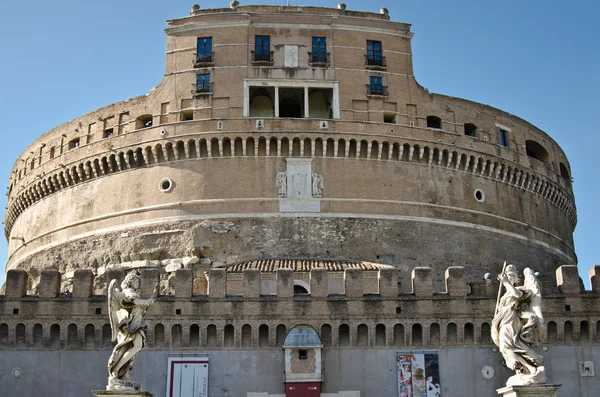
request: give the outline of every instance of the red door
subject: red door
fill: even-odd
[[[286,383],[286,397],[320,397],[320,382],[303,382],[301,383]]]

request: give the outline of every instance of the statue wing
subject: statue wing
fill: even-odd
[[[114,342],[117,338],[119,322],[118,313],[117,313],[120,308],[120,304],[118,301],[117,296],[119,292],[116,288],[117,279],[112,279],[109,285],[108,292],[108,302],[109,316],[112,333],[111,340]]]

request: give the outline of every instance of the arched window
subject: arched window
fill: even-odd
[[[321,328],[321,334],[320,336],[322,343],[325,347],[329,347],[333,344],[331,343],[332,339],[332,330],[331,325],[327,324],[323,324]]]
[[[102,327],[102,345],[105,346],[111,346],[112,330],[110,324],[104,324]]]
[[[79,346],[77,325],[75,324],[70,324],[67,328],[67,346],[71,348],[75,348]]]
[[[346,324],[342,324],[339,328],[339,346],[342,347],[348,347],[350,344],[350,333],[349,326]]]
[[[210,347],[217,347],[217,330],[215,324],[211,324],[207,326],[207,346]]]
[[[242,328],[241,343],[242,347],[251,347],[252,345],[252,341],[251,337],[252,329],[251,325],[246,324],[242,326]]]
[[[449,323],[447,326],[447,342],[450,343],[457,343],[457,327],[455,323]]]
[[[549,321],[547,327],[547,337],[549,342],[556,342],[558,338],[557,328],[557,324],[553,321]]]
[[[363,324],[360,324],[357,328],[357,346],[362,347],[368,347],[369,343],[368,338],[368,329],[367,325]]]
[[[277,347],[281,347],[284,343],[287,332],[286,326],[282,324],[279,324],[276,328],[276,345]]]
[[[438,118],[440,117],[429,115],[431,116],[427,116],[427,126],[428,128],[432,128],[441,129],[442,127],[442,123],[441,118]]]
[[[435,346],[439,346],[440,344],[440,327],[438,323],[432,323],[430,327],[430,345]]]
[[[160,323],[155,325],[154,330],[154,346],[159,347],[160,347],[164,346],[165,342],[165,334],[164,325]]]
[[[394,346],[404,346],[404,328],[402,324],[395,324],[394,328],[393,341]]]
[[[235,345],[234,332],[234,326],[230,324],[226,324],[224,328],[224,346],[227,347],[234,347]]]
[[[473,344],[474,342],[474,327],[472,323],[468,322],[464,324],[464,343],[467,344]]]
[[[152,126],[152,115],[148,114],[147,114],[139,116],[136,120],[136,129],[138,129],[147,128]]]
[[[251,87],[249,91],[250,96],[249,117],[274,117],[274,103],[273,99],[274,95],[274,87]]]
[[[8,344],[9,338],[9,329],[7,324],[3,323],[4,324],[0,324],[0,343],[4,344]]]
[[[481,344],[484,345],[490,345],[492,344],[491,335],[491,328],[489,323],[483,323],[481,326]]]
[[[587,321],[581,321],[580,326],[580,341],[583,342],[588,342],[590,341],[590,337],[589,324]]]
[[[37,347],[42,346],[43,344],[43,325],[38,323],[34,325],[33,330],[33,345]]]
[[[572,342],[573,340],[573,325],[571,321],[566,321],[564,324],[564,341],[567,342]]]
[[[95,347],[95,328],[93,324],[87,324],[84,329],[84,337],[85,347],[87,348],[91,348]]]
[[[386,328],[384,324],[377,324],[376,326],[375,345],[378,346],[386,346]]]
[[[295,283],[294,286],[294,295],[308,295],[309,293],[309,292],[306,288],[306,287]]]
[[[422,328],[421,324],[413,324],[411,334],[411,344],[414,346],[421,346],[423,341],[423,335]]]
[[[50,342],[52,347],[57,348],[60,346],[60,325],[58,324],[52,324],[50,330]]]
[[[546,150],[542,145],[535,141],[531,140],[527,140],[525,143],[527,156],[538,160],[547,164],[549,163],[549,156]]]
[[[16,342],[17,346],[24,346],[26,343],[26,325],[21,323],[16,326],[15,332],[16,330]]]
[[[268,347],[269,345],[269,327],[265,324],[263,324],[259,326],[259,347]]]
[[[175,324],[172,326],[171,335],[171,340],[172,346],[177,347],[181,346],[182,344],[182,326],[179,324]]]
[[[560,170],[560,173],[561,177],[565,179],[569,184],[571,183],[571,179],[570,174],[566,166],[561,162],[559,166]]]
[[[190,346],[196,347],[200,345],[200,330],[199,325],[195,324],[190,325]]]

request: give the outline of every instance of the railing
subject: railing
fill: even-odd
[[[210,54],[198,55],[196,55],[194,62],[194,67],[201,67],[211,65],[214,63],[214,58],[215,54],[216,53],[212,52]]]
[[[204,95],[212,93],[213,84],[214,83],[210,82],[209,83],[197,84],[193,84],[192,87],[192,93],[196,95]]]
[[[387,86],[373,85],[367,84],[367,95],[371,95],[386,96],[388,95],[388,88]]]
[[[272,64],[273,62],[273,56],[274,52],[273,51],[265,53],[257,53],[254,51],[252,51],[252,63],[263,63]]]
[[[330,53],[318,53],[308,52],[309,59],[309,63],[310,65],[321,66],[321,65],[325,66],[330,64]]]
[[[374,69],[383,69],[387,68],[386,57],[382,56],[378,58],[370,57],[367,55],[365,55],[365,64],[367,68]]]

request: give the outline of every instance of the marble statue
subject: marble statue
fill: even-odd
[[[287,189],[287,171],[285,171],[277,173],[276,178],[276,187],[280,198],[285,198],[288,196]]]
[[[125,391],[140,390],[142,386],[131,381],[130,374],[135,356],[145,347],[146,332],[147,324],[143,318],[149,306],[154,302],[154,298],[146,299],[141,299],[139,295],[140,279],[135,273],[129,273],[121,284],[121,291],[116,286],[117,280],[111,280],[108,291],[108,305],[110,322],[112,330],[112,341],[118,341],[108,361],[108,370],[109,374],[107,391]]]
[[[492,341],[497,345],[505,360],[506,366],[517,373],[507,380],[507,386],[528,385],[546,383],[545,369],[542,365],[543,357],[532,349],[539,344],[539,330],[544,324],[541,308],[541,296],[540,289],[536,275],[529,267],[524,270],[524,282],[522,286],[517,286],[518,274],[515,265],[508,265],[499,277],[501,290],[503,286],[507,290],[498,300],[495,315],[492,322]]]
[[[317,173],[312,173],[312,197],[319,198],[322,196],[322,193],[324,189],[323,176]]]

